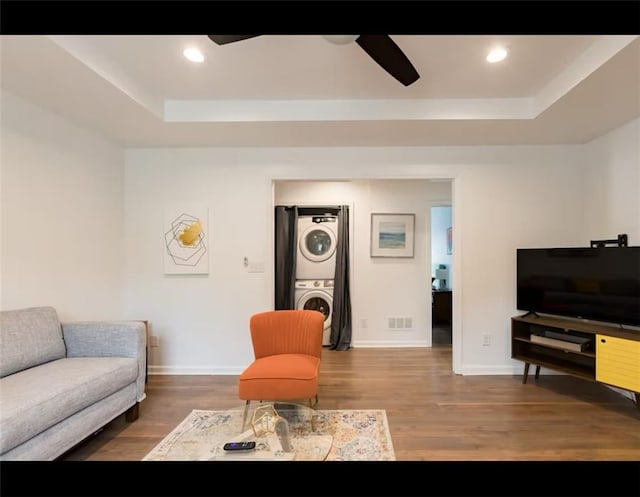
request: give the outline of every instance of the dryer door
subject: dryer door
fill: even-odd
[[[334,253],[336,249],[336,236],[332,229],[320,223],[314,223],[314,225],[310,226],[303,232],[299,238],[300,251],[305,258],[313,262],[322,262],[330,258]]]
[[[324,314],[324,329],[327,329],[331,327],[332,306],[333,306],[332,298],[330,294],[321,290],[310,290],[312,291],[305,292],[301,295],[296,304],[297,309],[315,310]]]

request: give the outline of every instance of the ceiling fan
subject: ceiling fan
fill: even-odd
[[[393,77],[405,86],[408,86],[415,82],[420,77],[416,70],[404,53],[392,39],[387,35],[341,35],[333,36],[325,35],[324,38],[333,43],[340,44],[346,44],[354,41],[378,64]],[[207,35],[211,40],[218,45],[223,45],[256,37],[261,35]]]

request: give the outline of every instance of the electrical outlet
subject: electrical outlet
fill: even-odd
[[[482,346],[491,346],[491,334],[489,333],[483,333],[482,336]]]
[[[150,338],[150,346],[153,347],[159,347],[159,337],[155,335],[151,335]]]
[[[361,321],[361,328],[366,329],[368,325],[368,320],[366,318],[362,318]]]

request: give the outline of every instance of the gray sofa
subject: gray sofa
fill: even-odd
[[[90,321],[61,323],[53,307],[34,307],[0,312],[0,460],[54,460],[114,419],[125,412],[127,422],[137,420],[139,403],[145,398],[146,352],[146,330],[143,321]]]

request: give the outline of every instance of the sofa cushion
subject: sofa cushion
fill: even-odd
[[[60,322],[57,313],[53,307],[34,307],[24,309],[4,311],[0,312],[0,378],[33,366],[65,357],[66,351]]]
[[[10,375],[0,379],[0,453],[4,453],[86,407],[104,398],[131,383],[135,383],[138,373],[137,359],[120,357],[104,358],[67,358],[54,361]],[[131,400],[132,406],[136,400],[134,393]]]

